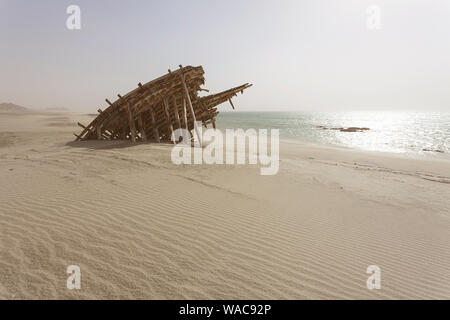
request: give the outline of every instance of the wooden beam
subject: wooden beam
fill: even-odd
[[[176,103],[176,98],[174,95],[173,100],[174,110],[175,116],[176,122],[177,120],[178,128],[182,129],[181,128],[181,123],[178,111],[178,107]]]
[[[186,101],[186,100],[183,96],[183,110],[182,108],[183,115],[183,119],[186,130],[188,130],[189,131],[187,119]]]
[[[159,143],[160,143],[160,139],[158,130],[156,122],[154,109],[152,105],[152,107],[150,111],[152,124],[154,135],[155,140]]]
[[[103,126],[99,125],[96,127],[97,135],[97,139],[100,140],[102,139],[102,127]]]
[[[131,142],[134,143],[136,142],[136,132],[134,116],[134,106],[130,105],[130,103],[127,103],[127,107],[128,113],[129,122],[130,132]]]
[[[181,78],[185,93],[186,98],[194,121],[194,126],[195,132],[197,136],[198,141],[200,144],[200,146],[202,142],[198,127],[196,121],[196,119],[194,111],[190,97],[188,89],[186,85],[185,78],[184,79],[183,68],[181,64],[180,66],[181,74]]]
[[[231,105],[234,111],[235,108],[232,102],[231,98],[228,99],[228,100]]]
[[[168,129],[171,136],[172,138],[173,132],[173,127],[171,121],[169,112],[168,101],[167,97],[166,96],[163,100],[164,108],[167,121],[168,125]],[[177,142],[173,141],[174,144]]]
[[[112,103],[107,99],[105,99],[106,102],[111,106],[112,106]]]
[[[83,128],[83,129],[87,129],[86,126],[85,126],[79,122],[77,122],[77,125]]]
[[[138,118],[139,130],[141,134],[141,138],[142,138],[144,142],[147,142],[147,140],[144,124],[142,120],[142,114],[141,112],[138,116]]]
[[[119,139],[124,140],[126,139],[127,132],[126,134],[125,129],[122,129],[119,134]]]

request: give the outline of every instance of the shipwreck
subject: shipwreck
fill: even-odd
[[[231,98],[253,85],[248,83],[217,93],[204,96],[198,95],[202,91],[210,92],[201,87],[205,82],[203,66],[181,66],[177,71],[168,70],[167,74],[144,84],[138,83],[138,87],[125,95],[118,94],[118,99],[113,102],[105,98],[109,106],[104,110],[98,109],[98,115],[88,126],[78,123],[82,130],[79,134],[74,134],[77,140],[130,140],[134,143],[138,141],[153,141],[158,142],[167,141],[178,142],[171,138],[175,129],[181,128],[198,133],[197,122],[206,127],[210,124],[215,128],[216,117],[219,113],[217,106],[227,101],[235,108]]]

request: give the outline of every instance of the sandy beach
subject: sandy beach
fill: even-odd
[[[89,141],[73,142],[77,120],[86,124],[93,116],[61,112],[30,114],[0,114],[0,299],[354,299],[450,299],[450,161],[442,159],[412,159],[397,155],[318,146],[282,141],[280,147],[280,169],[276,176],[261,176],[257,165],[173,165],[170,160],[171,144],[132,144],[128,141]],[[81,270],[81,290],[67,290],[67,265],[79,265]],[[366,267],[377,264],[381,270],[381,290],[368,290]]]

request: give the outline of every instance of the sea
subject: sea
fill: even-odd
[[[380,111],[374,112],[365,111],[349,112],[308,112],[221,112],[217,118],[217,126],[222,129],[226,128],[259,129],[280,129],[280,139],[332,146],[337,146],[369,151],[377,151],[402,154],[412,156],[445,158],[450,160],[450,112],[415,112],[411,111],[405,112]],[[345,132],[338,130],[329,130],[333,128],[347,128],[350,127],[362,127],[371,129],[359,132]]]

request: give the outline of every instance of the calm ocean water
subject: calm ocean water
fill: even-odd
[[[450,112],[288,112],[220,112],[217,123],[220,128],[241,128],[245,129],[276,128],[280,129],[281,138],[306,142],[348,147],[365,150],[400,153],[414,155],[427,155],[438,157],[450,158]],[[332,130],[323,130],[316,126],[337,127],[367,127],[371,129],[363,132],[343,132]],[[436,152],[437,149],[444,153]]]

